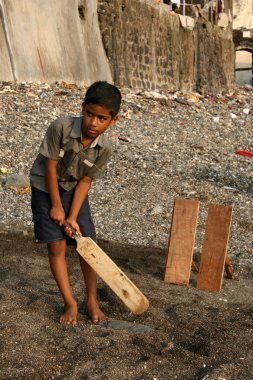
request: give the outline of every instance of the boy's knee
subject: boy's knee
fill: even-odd
[[[52,256],[63,254],[65,254],[66,244],[65,240],[61,240],[56,242],[50,243],[47,244],[48,254]]]

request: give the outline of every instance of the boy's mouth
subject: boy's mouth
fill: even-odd
[[[93,129],[88,129],[88,133],[91,135],[97,135],[97,131]]]

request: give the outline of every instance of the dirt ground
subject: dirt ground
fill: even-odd
[[[253,379],[253,305],[252,268],[246,267],[234,268],[237,277],[232,281],[224,277],[221,293],[210,293],[196,289],[196,268],[198,264],[198,256],[194,256],[194,266],[189,287],[165,284],[163,278],[167,250],[132,246],[122,246],[99,240],[100,245],[138,286],[150,300],[150,308],[141,317],[131,314],[104,283],[99,282],[99,298],[102,309],[109,316],[109,321],[100,325],[92,325],[88,319],[85,310],[85,293],[76,252],[70,248],[68,254],[70,277],[74,293],[79,304],[79,322],[77,326],[62,326],[57,322],[62,310],[62,301],[50,272],[45,247],[34,244],[32,234],[12,233],[2,230],[1,235],[1,369],[0,379],[91,379],[95,380],[134,379],[176,379],[180,380],[195,379],[232,380]]]

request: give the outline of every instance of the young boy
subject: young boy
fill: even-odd
[[[82,117],[69,117],[56,119],[49,127],[39,149],[39,153],[31,169],[30,176],[32,191],[31,207],[32,207],[35,237],[37,243],[47,243],[50,266],[64,301],[65,310],[60,319],[60,323],[67,324],[76,324],[78,311],[77,304],[72,294],[70,287],[65,256],[66,252],[66,244],[70,243],[72,234],[71,229],[67,227],[63,228],[63,223],[65,219],[76,231],[84,236],[88,236],[96,240],[95,228],[92,222],[88,198],[88,193],[93,179],[100,178],[105,170],[110,154],[110,144],[103,134],[108,128],[116,123],[121,101],[121,93],[115,86],[103,81],[99,81],[92,84],[88,89],[82,105]],[[97,275],[92,269],[78,254],[87,292],[87,310],[93,324],[107,319],[98,306],[96,291]]]

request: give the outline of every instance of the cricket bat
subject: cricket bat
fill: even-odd
[[[76,249],[79,254],[95,271],[111,289],[121,300],[130,311],[135,314],[138,315],[142,314],[149,306],[149,301],[145,296],[133,283],[103,250],[89,237],[79,236],[66,221],[63,225],[70,227],[74,233],[73,237],[75,238],[77,244]]]

